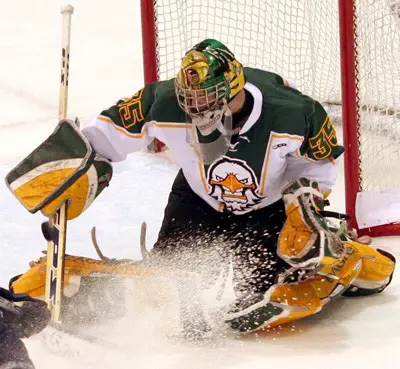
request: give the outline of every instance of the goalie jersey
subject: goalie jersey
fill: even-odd
[[[338,145],[336,133],[323,107],[316,101],[293,88],[286,86],[283,79],[274,73],[251,68],[244,68],[246,80],[245,89],[246,94],[253,102],[251,108],[227,153],[209,165],[204,165],[198,158],[186,136],[188,125],[186,115],[179,107],[174,88],[174,79],[154,83],[147,85],[130,98],[121,100],[89,121],[82,131],[98,153],[115,162],[124,160],[128,154],[146,147],[154,138],[158,138],[168,146],[175,161],[181,167],[186,178],[193,191],[216,210],[240,215],[269,205],[280,199],[283,186],[301,177],[317,180],[322,192],[329,192],[336,180],[338,171],[336,159],[344,152],[343,146]]]

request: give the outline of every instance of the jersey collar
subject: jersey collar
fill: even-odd
[[[239,135],[241,135],[247,132],[258,120],[261,114],[263,97],[261,91],[254,85],[248,82],[247,81],[244,87],[247,91],[251,93],[254,99],[254,103],[252,111],[246,122],[243,126],[239,133]]]

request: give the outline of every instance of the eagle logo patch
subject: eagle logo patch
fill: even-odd
[[[209,189],[208,194],[222,203],[223,203],[226,209],[236,214],[243,214],[253,210],[260,202],[264,198],[259,195],[259,185],[255,174],[245,161],[226,157],[222,157],[212,164],[209,168],[207,178]]]

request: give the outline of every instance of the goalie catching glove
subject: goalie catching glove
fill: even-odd
[[[34,213],[40,209],[45,216],[51,216],[64,202],[68,201],[67,219],[73,219],[80,215],[108,185],[112,175],[112,167],[109,161],[96,153],[87,139],[71,120],[61,120],[54,132],[36,149],[6,176],[6,182],[8,187],[29,212]]]

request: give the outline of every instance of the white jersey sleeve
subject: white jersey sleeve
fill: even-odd
[[[94,148],[96,152],[114,162],[118,162],[126,159],[127,155],[131,153],[139,150],[151,143],[154,137],[151,136],[151,127],[148,127],[146,123],[142,125],[140,133],[131,133],[122,127],[115,124],[109,117],[98,115],[88,121],[82,130],[82,132],[88,139]]]

